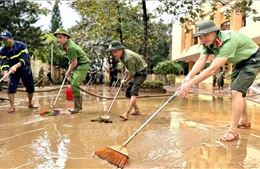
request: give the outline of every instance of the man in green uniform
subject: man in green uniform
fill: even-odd
[[[247,116],[247,106],[245,98],[247,90],[251,85],[255,79],[260,69],[260,57],[259,46],[255,43],[248,37],[238,32],[234,31],[221,31],[219,27],[217,27],[213,21],[209,20],[203,20],[196,25],[197,31],[193,37],[199,37],[200,41],[203,46],[200,57],[195,64],[192,69],[186,77],[183,83],[180,88],[179,97],[185,97],[188,93],[192,87],[194,85],[199,83],[210,76],[222,66],[226,63],[233,63],[233,66],[231,78],[231,86],[230,84],[232,99],[232,118],[231,123],[227,131],[220,139],[222,141],[230,141],[237,140],[239,137],[237,128],[242,127],[247,128],[252,127]],[[199,72],[203,69],[210,54],[212,54],[216,56],[209,67],[205,69],[201,72]],[[194,75],[201,73],[193,79]]]
[[[129,114],[134,106],[135,112],[131,114],[134,115],[139,115],[141,114],[136,102],[136,97],[138,96],[139,90],[141,86],[145,80],[147,76],[147,70],[146,72],[147,64],[141,56],[134,52],[128,49],[125,49],[125,45],[124,47],[121,42],[114,40],[116,41],[112,41],[107,51],[111,51],[112,55],[116,58],[120,58],[121,62],[123,62],[126,69],[125,74],[128,74],[128,78],[121,80],[121,84],[123,84],[129,82],[133,79],[133,85],[130,94],[130,102],[125,114],[118,116],[124,120],[128,120]]]
[[[70,36],[66,30],[62,28],[58,28],[54,34],[57,38],[58,42],[62,45],[70,62],[69,67],[66,73],[65,74],[66,77],[69,77],[73,71],[73,74],[71,78],[71,86],[73,91],[73,95],[75,99],[74,102],[74,108],[68,111],[72,114],[77,113],[82,109],[82,98],[80,94],[80,86],[83,81],[85,78],[89,68],[89,60],[84,51],[70,39]]]

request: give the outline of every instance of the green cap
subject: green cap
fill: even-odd
[[[121,49],[125,49],[125,45],[124,47],[121,42],[117,40],[113,40],[115,41],[112,41],[107,50],[107,51],[111,51]]]
[[[55,31],[54,36],[56,36],[58,34],[62,34],[68,36],[69,39],[70,37],[70,36],[67,31],[68,30],[66,30],[63,28],[59,28]]]
[[[214,22],[211,20],[204,20],[202,21],[197,24],[196,25],[196,33],[194,33],[193,37],[197,37],[205,34],[219,30],[220,30],[220,28],[216,26]]]

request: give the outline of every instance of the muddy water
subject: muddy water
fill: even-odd
[[[9,105],[6,101],[0,103],[0,168],[53,168],[57,169],[70,168],[115,168],[115,166],[109,164],[105,161],[98,159],[93,156],[93,151],[111,145],[120,145],[140,127],[148,117],[167,101],[168,97],[152,98],[142,98],[138,99],[138,104],[142,112],[142,116],[130,116],[129,121],[122,121],[117,117],[124,112],[129,100],[125,99],[116,100],[112,108],[110,113],[113,123],[104,123],[90,122],[91,119],[95,119],[105,114],[112,100],[106,100],[87,95],[84,96],[84,109],[79,114],[71,115],[66,115],[66,110],[73,106],[72,102],[65,100],[65,91],[63,90],[55,107],[63,109],[61,116],[39,116],[39,111],[45,109],[49,109],[54,101],[58,91],[35,93],[34,103],[39,106],[39,110],[28,110],[27,105],[26,94],[22,92],[17,93],[16,98],[16,113],[11,114],[5,113]],[[250,129],[239,129],[240,136],[240,140],[228,143],[222,143],[218,141],[219,137],[224,133],[231,117],[231,101],[229,97],[216,97],[192,94],[187,98],[182,99],[176,98],[169,104],[128,144],[127,149],[129,152],[129,164],[124,168],[163,168],[163,169],[174,168],[259,168],[260,154],[260,106],[252,102],[248,102],[248,107],[252,128]],[[91,91],[103,95],[110,95],[107,89],[91,89]],[[2,92],[1,97],[6,95]],[[119,93],[122,97],[125,94]]]

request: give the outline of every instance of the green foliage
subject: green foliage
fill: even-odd
[[[141,88],[148,89],[162,89],[164,85],[164,83],[160,81],[146,81],[142,84]]]
[[[149,50],[150,60],[150,66],[152,70],[159,62],[161,62],[167,60],[169,60],[169,54],[171,43],[171,27],[170,27],[166,24],[165,24],[161,21],[157,22],[159,23],[150,23],[149,26],[149,34],[148,32],[149,38],[149,42],[148,46],[150,46]]]
[[[53,8],[51,20],[50,31],[52,33],[53,33],[59,28],[64,26],[62,26],[61,15],[59,7],[60,0],[55,0],[55,2]]]
[[[34,55],[36,60],[41,60],[45,63],[51,63],[51,57],[52,43],[53,45],[53,65],[56,66],[66,69],[68,68],[68,60],[66,57],[65,51],[61,49],[63,48],[62,47],[57,41],[55,36],[51,33],[47,33],[44,35],[46,40],[44,41],[45,45],[41,48],[37,49],[35,49],[33,55]]]
[[[122,0],[123,1],[113,0],[115,1],[107,0],[100,1],[92,0],[85,1],[81,0],[72,2],[71,6],[79,12],[83,19],[76,26],[69,30],[70,33],[76,43],[80,45],[92,61],[92,64],[102,68],[103,61],[107,56],[106,50],[111,40],[120,39],[121,34],[122,36],[124,45],[128,48],[136,52],[143,50],[144,42],[143,43],[144,35],[144,31],[142,17],[143,17],[142,10],[142,4],[138,2],[137,6],[133,6],[126,1]],[[150,56],[149,65],[152,67],[159,62],[168,58],[169,52],[170,40],[169,27],[162,22],[156,23],[149,20],[148,25],[148,55]],[[154,18],[153,14],[148,13],[149,18]]]
[[[186,75],[189,73],[189,63],[184,61],[178,61],[178,65],[179,63],[183,69],[183,74]]]
[[[171,84],[175,84],[176,75],[172,74],[168,74],[170,75],[167,75],[168,82]]]
[[[212,10],[212,13],[216,12],[218,3],[223,4],[221,5],[226,6],[229,7],[225,9],[224,15],[227,20],[230,19],[232,10],[233,11],[238,12],[242,14],[243,16],[250,17],[255,21],[260,21],[260,17],[258,14],[257,10],[253,8],[253,0],[239,0],[241,1],[233,0],[226,0],[228,1],[220,0],[209,1],[205,0],[195,0],[197,1],[189,0],[180,0],[176,1],[168,0],[159,0],[164,4],[160,6],[157,9],[159,13],[166,13],[171,14],[173,18],[173,22],[175,21],[179,21],[185,28],[187,34],[190,30],[189,25],[194,25],[194,22],[199,19],[206,17],[206,13],[203,9],[204,6],[210,6]],[[214,15],[210,15],[210,19],[214,20]]]
[[[7,30],[13,33],[15,39],[23,42],[26,43],[30,53],[31,52],[36,48],[39,48],[45,45],[44,42],[44,38],[43,33],[39,27],[32,26],[39,20],[39,15],[43,14],[47,14],[48,11],[45,9],[40,9],[40,6],[36,3],[32,1],[23,0],[19,1],[10,0],[8,1],[0,1],[0,8],[1,12],[0,19],[1,20],[0,25],[0,31]]]
[[[183,72],[183,69],[181,65],[174,61],[164,61],[159,63],[158,63],[154,69],[154,73],[157,74],[163,75],[172,74],[179,74],[182,70]]]

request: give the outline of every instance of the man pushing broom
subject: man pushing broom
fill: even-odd
[[[71,78],[71,86],[73,91],[74,101],[74,108],[68,111],[72,114],[78,113],[82,108],[82,98],[80,94],[80,86],[83,81],[85,78],[89,68],[89,58],[87,57],[85,52],[77,45],[71,40],[70,41],[70,36],[66,30],[62,28],[58,28],[54,34],[60,44],[63,45],[63,49],[64,49],[69,60],[70,61],[69,68],[65,74],[66,77],[69,77],[73,71],[73,74]]]
[[[126,79],[121,80],[121,84],[129,83],[132,79],[133,81],[133,85],[130,92],[130,102],[128,107],[125,113],[119,116],[120,118],[124,120],[128,120],[129,115],[133,107],[135,110],[135,112],[131,114],[134,115],[139,115],[141,114],[136,102],[136,97],[138,96],[139,90],[141,86],[145,80],[147,76],[147,70],[146,72],[147,64],[143,58],[138,54],[128,49],[125,49],[125,47],[120,41],[114,40],[114,42],[113,40],[106,51],[110,51],[115,58],[119,58],[124,65],[126,69],[126,73],[130,74],[129,75]]]

